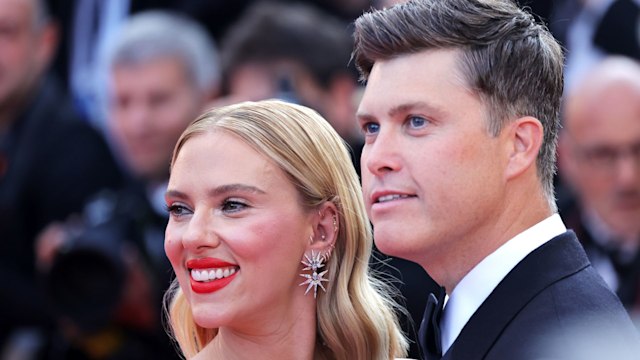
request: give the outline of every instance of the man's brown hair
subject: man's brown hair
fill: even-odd
[[[355,46],[353,57],[363,80],[366,80],[375,62],[432,49],[455,49],[460,52],[458,66],[472,92],[478,95],[488,109],[488,130],[496,136],[507,122],[523,116],[536,117],[544,126],[544,140],[537,159],[538,173],[547,196],[555,210],[553,180],[556,169],[555,161],[560,101],[563,89],[563,58],[562,49],[546,28],[534,20],[533,16],[507,0],[417,0],[397,5],[391,8],[367,13],[358,18],[355,23]]]

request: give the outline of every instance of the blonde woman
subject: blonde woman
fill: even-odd
[[[343,141],[322,117],[306,107],[271,100],[259,102],[247,102],[211,110],[194,121],[182,135],[175,148],[166,199],[170,217],[166,232],[165,249],[176,274],[176,280],[167,294],[168,316],[172,333],[187,359],[389,359],[406,355],[407,342],[399,327],[387,286],[370,274],[368,265],[372,247],[371,229],[364,210],[359,181]]]

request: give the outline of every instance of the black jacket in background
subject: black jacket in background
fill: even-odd
[[[41,326],[50,322],[47,306],[36,281],[34,243],[36,236],[49,222],[65,220],[70,214],[80,212],[88,198],[102,188],[120,186],[121,174],[106,143],[100,133],[76,114],[62,91],[53,81],[48,80],[43,82],[37,92],[13,124],[9,132],[0,138],[0,158],[6,167],[0,174],[0,274],[4,284],[0,289],[0,344],[8,332],[20,326]]]

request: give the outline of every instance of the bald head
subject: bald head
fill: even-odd
[[[570,131],[577,126],[589,126],[594,121],[601,121],[603,117],[612,117],[611,111],[624,110],[640,112],[640,63],[632,59],[618,56],[608,58],[596,66],[574,89],[565,99],[564,118],[564,127]]]

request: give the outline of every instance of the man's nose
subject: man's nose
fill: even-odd
[[[401,167],[401,146],[399,136],[390,131],[380,131],[377,135],[374,141],[365,145],[362,155],[361,163],[361,167],[366,169],[375,176],[380,176],[389,172],[398,171]]]
[[[150,125],[151,113],[149,106],[142,104],[137,104],[129,109],[125,121],[125,125],[131,134],[146,134],[149,130]]]

